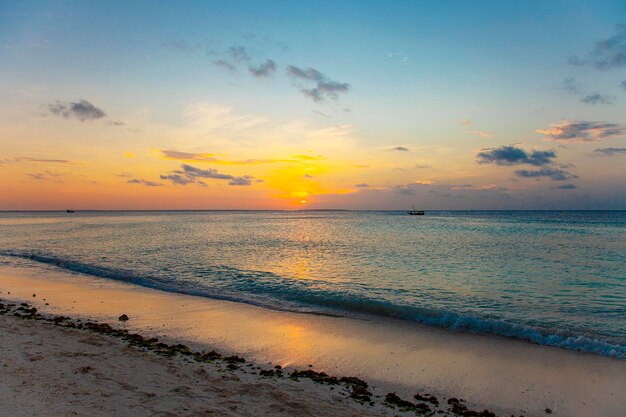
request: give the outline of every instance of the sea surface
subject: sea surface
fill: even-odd
[[[176,211],[170,212],[0,212],[0,265],[34,267],[44,272],[59,268],[76,273],[129,282],[157,289],[247,303],[275,309],[337,315],[386,316],[466,332],[494,334],[548,345],[626,359],[626,211],[430,211],[424,216],[410,216],[400,211]]]

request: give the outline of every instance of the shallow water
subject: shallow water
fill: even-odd
[[[397,317],[461,331],[491,333],[610,356],[626,357],[626,212],[535,212],[429,212],[424,216],[409,216],[402,212],[108,212],[50,213],[0,213],[0,262],[6,265],[39,265],[44,268],[59,267],[71,271],[127,281],[160,289],[239,301],[280,309],[338,314],[372,314]]]

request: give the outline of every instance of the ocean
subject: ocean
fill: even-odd
[[[425,216],[409,216],[403,211],[135,211],[126,212],[0,212],[0,265],[37,268],[44,274],[55,269],[123,281],[157,289],[252,304],[279,310],[358,317],[386,316],[462,332],[492,334],[541,344],[626,359],[626,211],[428,211]]]

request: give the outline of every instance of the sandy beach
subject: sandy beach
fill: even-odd
[[[499,337],[458,334],[403,322],[280,312],[243,304],[169,293],[82,275],[46,271],[45,281],[35,269],[1,268],[0,297],[5,304],[27,302],[45,316],[69,316],[83,324],[90,320],[170,344],[183,343],[195,352],[218,350],[225,357],[236,355],[246,358],[245,365],[220,361],[201,363],[184,354],[158,355],[148,346],[130,346],[120,335],[102,334],[90,330],[55,326],[44,320],[28,320],[5,314],[2,318],[2,368],[7,376],[1,384],[0,415],[216,415],[395,415],[405,413],[385,402],[388,393],[396,393],[402,399],[453,415],[449,398],[461,398],[467,410],[490,410],[498,415],[545,416],[548,408],[553,415],[619,417],[626,406],[626,361],[529,344]],[[332,375],[358,377],[367,382],[372,404],[350,398],[352,386],[315,383],[305,376],[297,382],[288,377],[293,371],[311,369]],[[439,407],[413,397],[417,394],[437,396]],[[277,364],[285,374],[281,379],[271,376]],[[261,369],[270,372],[270,377],[260,378]],[[131,318],[124,322],[117,320],[122,313]]]

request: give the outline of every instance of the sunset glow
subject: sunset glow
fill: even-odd
[[[626,133],[626,78],[619,64],[605,64],[626,43],[624,31],[615,16],[624,15],[623,2],[606,3],[587,24],[584,34],[578,29],[576,8],[565,14],[569,2],[535,2],[533,8],[518,8],[505,28],[498,22],[511,6],[497,3],[478,12],[472,4],[454,4],[452,15],[445,3],[398,2],[375,13],[346,1],[329,16],[323,2],[293,8],[287,3],[269,4],[265,18],[253,18],[254,2],[197,3],[193,14],[178,10],[174,4],[152,9],[133,2],[120,20],[108,4],[7,2],[0,11],[0,195],[0,209],[238,209],[347,208],[384,209],[406,208],[413,204],[426,208],[625,208],[626,200],[624,176],[624,137]],[[615,49],[597,49],[603,40],[614,40]],[[325,19],[324,31],[317,31],[316,16]],[[529,159],[533,152],[546,152],[544,159]],[[530,13],[537,26],[526,26]],[[85,51],[99,51],[84,60]]]

